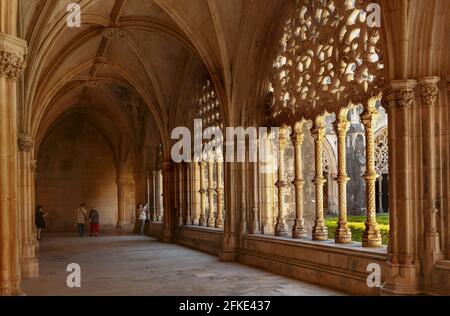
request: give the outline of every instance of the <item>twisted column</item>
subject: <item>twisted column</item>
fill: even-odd
[[[346,138],[350,125],[347,119],[348,110],[342,110],[335,123],[335,129],[338,140],[338,174],[336,180],[338,184],[339,212],[339,217],[335,234],[335,242],[337,243],[346,244],[351,242],[351,231],[347,226],[347,182],[351,179],[347,176],[346,159]]]
[[[201,204],[200,211],[199,226],[206,226],[206,193],[207,191],[205,185],[206,185],[205,172],[206,163],[203,161],[199,163],[200,167],[200,200]]]
[[[375,142],[374,131],[376,127],[376,123],[378,116],[375,106],[376,99],[369,99],[366,109],[361,118],[365,128],[366,142],[366,172],[364,177],[366,182],[366,202],[367,216],[365,224],[365,230],[362,237],[362,247],[381,247],[381,235],[377,227],[376,216],[376,180],[378,177],[375,167]]]
[[[302,161],[302,146],[304,139],[303,128],[304,122],[297,122],[293,127],[293,132],[290,138],[293,140],[295,160],[295,178],[293,184],[295,189],[295,193],[296,215],[295,222],[292,229],[292,238],[301,238],[305,237],[307,232],[304,224],[303,199],[303,188],[305,181],[303,180]]]
[[[213,159],[209,159],[207,164],[208,166],[208,199],[209,209],[207,221],[207,226],[210,227],[215,227],[214,208],[214,193],[215,193],[213,176],[214,168],[214,161]]]
[[[287,225],[285,215],[285,208],[284,193],[286,185],[285,176],[285,165],[284,160],[285,154],[285,150],[287,143],[286,132],[286,128],[284,125],[279,132],[279,143],[278,166],[278,180],[276,186],[278,189],[278,214],[276,223],[275,228],[275,236],[287,236]]]
[[[323,116],[316,118],[314,126],[311,132],[313,137],[315,141],[315,177],[313,181],[315,185],[316,193],[316,211],[314,225],[312,231],[312,236],[313,240],[319,240],[319,241],[328,239],[328,232],[327,228],[325,224],[324,215],[324,198],[323,193],[324,189],[324,185],[326,181],[323,175],[323,143],[325,136],[326,131],[325,124],[325,120]]]
[[[222,183],[222,178],[223,162],[219,160],[218,160],[216,165],[217,177],[217,185],[216,189],[217,195],[217,214],[215,223],[215,227],[218,228],[223,228],[223,193],[224,191]]]

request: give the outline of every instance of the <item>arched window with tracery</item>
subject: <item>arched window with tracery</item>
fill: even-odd
[[[303,217],[303,186],[305,182],[301,168],[303,133],[304,122],[312,121],[313,125],[311,132],[314,139],[315,175],[314,179],[315,193],[315,217],[311,233],[314,240],[328,240],[328,231],[324,216],[324,189],[325,185],[323,155],[326,130],[326,117],[331,115],[335,117],[333,125],[337,141],[338,171],[335,179],[338,187],[339,213],[338,225],[334,235],[337,243],[351,243],[351,232],[347,225],[347,193],[346,185],[349,179],[346,168],[346,137],[349,129],[348,112],[351,107],[361,105],[365,108],[361,116],[361,121],[364,126],[365,138],[366,167],[364,177],[365,182],[367,222],[362,239],[363,247],[377,247],[381,245],[381,237],[376,220],[375,189],[377,174],[375,162],[375,139],[374,134],[378,115],[376,105],[382,99],[380,90],[384,77],[384,71],[380,35],[380,29],[370,20],[371,8],[365,1],[317,0],[297,0],[285,21],[277,55],[274,62],[270,78],[270,101],[268,105],[268,121],[270,125],[281,127],[279,135],[279,159],[284,159],[284,152],[287,142],[292,141],[295,148],[295,178],[293,182],[296,189],[296,217],[292,230],[292,236],[298,238],[306,237],[307,232]],[[286,221],[286,208],[284,197],[287,185],[284,164],[278,168],[278,181],[276,185],[278,206],[275,229],[275,235],[286,236],[290,230]],[[292,135],[287,135],[288,128],[292,128]]]
[[[189,178],[190,178],[188,191],[190,198],[187,216],[185,223],[195,225],[214,228],[223,229],[224,207],[224,199],[223,148],[223,132],[224,122],[219,99],[210,79],[206,79],[202,83],[198,85],[193,98],[193,104],[194,130],[201,131],[201,135],[196,135],[193,137],[201,137],[200,143],[202,144],[201,153],[201,157],[194,158],[190,166]],[[208,136],[210,140],[205,140]]]

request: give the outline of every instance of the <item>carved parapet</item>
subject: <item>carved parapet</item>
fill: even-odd
[[[0,77],[11,79],[18,79],[22,74],[25,68],[26,64],[25,58],[27,47],[26,42],[14,36],[9,35],[0,33]]]

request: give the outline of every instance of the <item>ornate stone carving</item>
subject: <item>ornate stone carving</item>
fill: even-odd
[[[32,149],[34,145],[34,142],[32,136],[28,134],[20,134],[19,133],[17,143],[18,141],[18,148],[20,152],[30,152]]]
[[[127,37],[128,36],[126,31],[120,28],[114,27],[108,27],[110,28],[106,28],[101,31],[102,36],[109,39],[122,39]]]
[[[405,107],[407,108],[411,107],[414,101],[414,91],[411,89],[402,89],[396,93],[397,100],[397,104],[401,107]]]
[[[280,41],[279,53],[274,62],[271,80],[275,103],[272,113],[280,125],[284,120],[292,123],[303,118],[313,119],[325,111],[336,113],[339,107],[346,106],[350,103],[357,104],[365,101],[378,93],[384,79],[384,70],[379,29],[375,27],[369,27],[367,21],[367,4],[363,1],[333,1],[311,0],[297,0],[294,8],[286,20],[283,34]]]
[[[388,131],[386,127],[381,133],[379,133],[375,139],[375,168],[378,175],[388,174],[389,172],[388,146]]]
[[[428,77],[421,80],[420,81],[420,90],[423,101],[427,106],[431,106],[435,104],[440,92],[439,85],[440,78],[438,77]]]
[[[0,77],[5,77],[11,79],[18,79],[22,74],[25,68],[26,64],[24,56],[19,55],[8,51],[0,50]]]

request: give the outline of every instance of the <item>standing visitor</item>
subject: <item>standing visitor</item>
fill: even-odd
[[[89,213],[90,231],[90,236],[93,236],[95,233],[95,237],[98,237],[99,231],[99,213],[97,209],[95,208],[93,208]]]
[[[140,234],[143,235],[144,233],[144,229],[147,218],[147,213],[145,208],[141,206],[143,205],[141,204],[140,203],[138,210],[139,214],[140,228]]]
[[[44,210],[42,206],[41,205],[37,205],[35,215],[35,223],[37,230],[37,240],[41,241],[41,235],[42,229],[45,229],[46,227],[45,217],[48,215],[48,212],[44,212]]]
[[[76,226],[80,237],[84,237],[85,233],[85,225],[88,219],[87,211],[85,207],[85,203],[82,203],[78,209],[76,210],[74,215],[75,221]]]

